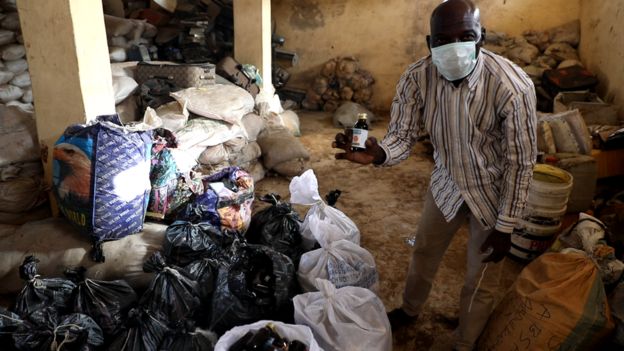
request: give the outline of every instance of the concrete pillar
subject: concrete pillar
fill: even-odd
[[[242,63],[252,64],[259,69],[262,77],[265,89],[273,89],[271,75],[272,77],[271,60],[271,0],[234,0],[234,55],[236,60]]]
[[[115,108],[108,48],[101,0],[19,0],[17,3],[31,77],[38,134],[41,145],[44,150],[44,165],[47,180],[51,185],[51,152],[53,145],[68,125],[76,123],[85,123],[98,115],[115,113]]]

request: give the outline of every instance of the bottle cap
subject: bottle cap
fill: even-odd
[[[358,119],[367,119],[367,114],[365,113],[359,113],[358,115]]]

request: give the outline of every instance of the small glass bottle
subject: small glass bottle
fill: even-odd
[[[367,117],[366,113],[358,113],[358,119],[352,129],[352,151],[363,151],[366,150],[365,143],[368,137],[368,128]]]

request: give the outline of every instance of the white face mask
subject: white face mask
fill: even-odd
[[[449,81],[455,81],[463,78],[470,74],[476,65],[477,61],[476,56],[476,41],[469,41],[467,42],[457,42],[435,47],[431,49],[433,62],[440,73]]]

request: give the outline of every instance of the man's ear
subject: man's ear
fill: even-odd
[[[483,27],[481,29],[481,34],[480,43],[483,44],[485,43],[486,35],[486,29],[487,28]]]

